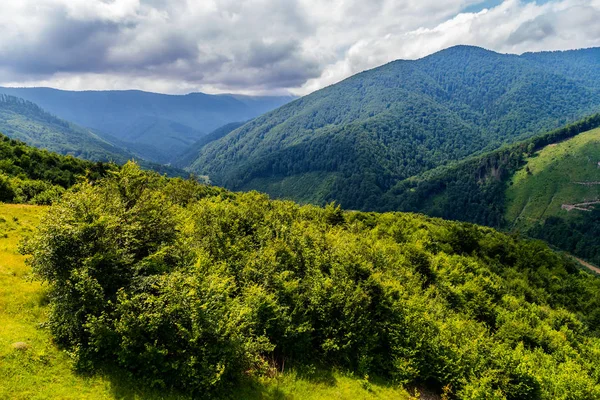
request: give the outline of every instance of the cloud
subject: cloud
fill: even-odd
[[[494,7],[476,12],[463,12],[491,2],[479,0],[297,0],[7,0],[0,3],[0,13],[6,20],[0,40],[0,83],[6,85],[44,85],[69,89],[120,89],[133,88],[174,93],[193,91],[255,93],[287,93],[304,94],[336,82],[355,73],[400,58],[414,59],[456,44],[472,44],[503,52],[519,52],[600,46],[600,0],[557,0],[541,3],[507,0]]]

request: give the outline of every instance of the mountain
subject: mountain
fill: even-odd
[[[162,163],[168,163],[176,160],[177,156],[207,133],[231,122],[248,120],[273,109],[294,99],[288,96],[278,97],[259,97],[232,95],[211,95],[200,93],[193,93],[185,95],[169,95],[139,91],[66,91],[48,88],[0,88],[0,92],[29,100],[56,116],[93,130],[97,135],[126,149],[147,160]]]
[[[151,169],[169,176],[186,176],[190,174],[180,169],[144,160],[120,146],[118,142],[110,142],[100,137],[90,130],[53,116],[32,102],[12,96],[0,94],[0,133],[5,133],[9,138],[17,139],[29,145],[61,154],[68,155],[91,161],[112,162],[123,165],[126,161],[136,159],[145,169]]]
[[[113,145],[90,131],[58,118],[48,113],[33,103],[16,97],[0,94],[0,131],[10,137],[27,143],[33,146],[47,149],[62,154],[67,154],[86,159],[97,161],[113,161],[122,163],[134,157],[132,154]]]
[[[234,130],[244,125],[244,122],[232,122],[221,127],[206,135],[191,145],[173,161],[173,165],[180,168],[184,168],[194,162],[202,148],[208,144],[225,136]]]
[[[399,182],[380,199],[379,209],[391,209],[424,213],[434,216],[477,223],[514,231],[545,240],[562,249],[600,265],[600,211],[596,206],[600,200],[600,113],[571,125],[489,153],[467,159],[449,166],[440,167],[420,175]]]
[[[556,128],[600,109],[600,48],[561,53],[506,55],[474,47],[457,46],[415,61],[399,60],[359,74],[283,106],[251,121],[226,136],[203,147],[189,169],[199,174],[208,175],[212,182],[236,190],[257,189],[278,197],[321,203],[336,200],[347,208],[369,210],[399,181],[451,162],[532,136],[541,131]]]

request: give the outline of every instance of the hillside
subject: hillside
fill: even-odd
[[[520,228],[526,228],[549,217],[560,216],[566,219],[583,217],[586,212],[581,212],[586,206],[576,207],[581,203],[599,201],[600,194],[600,127],[580,134],[573,138],[566,141],[549,145],[527,158],[524,165],[513,176],[506,191],[507,201],[506,219],[508,223]]]
[[[234,130],[242,126],[245,122],[232,122],[217,129],[198,140],[191,145],[173,161],[173,165],[180,168],[184,168],[194,162],[202,148],[208,144],[225,136]]]
[[[131,163],[97,183],[81,183],[52,206],[22,250],[30,255],[34,275],[47,283],[49,308],[48,328],[56,343],[69,351],[77,369],[95,377],[132,376],[141,388],[182,391],[194,395],[241,398],[239,390],[251,381],[258,385],[285,370],[322,381],[338,371],[362,378],[361,390],[379,390],[371,381],[384,382],[387,388],[420,387],[466,400],[491,394],[500,399],[598,398],[600,394],[596,357],[600,348],[600,281],[542,243],[521,240],[481,227],[408,214],[345,212],[331,204],[324,208],[271,200],[258,193],[231,193],[222,189],[146,173]]]
[[[34,103],[16,97],[0,94],[0,131],[12,138],[20,140],[36,147],[45,149],[62,154],[69,154],[73,156],[96,161],[113,161],[123,163],[132,158],[132,154],[120,149],[86,129],[81,128],[69,122],[60,119],[48,113]]]
[[[600,155],[598,145],[600,130],[600,113],[571,125],[483,155],[470,158],[446,167],[438,168],[400,182],[382,197],[379,206],[383,209],[390,207],[398,210],[418,212],[450,219],[473,222],[515,231],[546,240],[558,247],[600,265],[600,216],[594,209],[600,194],[596,183],[599,179],[598,159]]]
[[[600,188],[600,128],[581,134],[567,141],[547,146],[527,159],[525,165],[513,175],[506,193],[506,220],[514,228],[543,239],[556,246],[600,265]]]
[[[70,356],[56,346],[49,331],[39,327],[46,322],[49,311],[47,288],[39,282],[30,280],[31,268],[25,264],[25,258],[18,250],[20,242],[34,233],[44,214],[48,211],[47,207],[24,205],[0,204],[0,383],[0,398],[14,400],[48,399],[75,400],[139,399],[148,400],[191,400],[190,396],[178,393],[167,394],[164,390],[153,390],[119,373],[91,376],[74,372]],[[236,388],[236,397],[251,400],[276,400],[284,397],[290,400],[327,400],[333,398],[349,400],[359,399],[364,400],[408,400],[408,394],[401,389],[390,387],[377,382],[370,382],[366,386],[364,379],[335,371],[327,376],[327,381],[308,378],[289,371],[256,384]],[[14,343],[25,343],[25,349],[18,350],[13,347]]]
[[[94,180],[104,176],[111,166],[105,163],[85,161],[71,156],[65,156],[32,147],[21,142],[0,134],[0,202],[48,204],[60,196],[65,189],[74,185],[80,177],[85,176],[89,179]]]
[[[373,204],[397,182],[449,162],[531,136],[541,131],[556,128],[598,110],[600,106],[600,89],[595,82],[600,78],[600,49],[584,50],[593,55],[582,62],[579,52],[543,54],[543,61],[534,55],[503,55],[475,47],[457,46],[415,61],[397,61],[357,75],[295,101],[255,119],[221,139],[203,147],[197,159],[189,168],[196,173],[210,176],[211,181],[232,189],[257,189],[281,197],[321,203],[334,200],[352,209],[373,209]],[[554,58],[560,59],[551,67],[547,68],[546,63]]]
[[[208,133],[231,122],[248,120],[291,101],[292,97],[259,97],[228,95],[209,95],[201,93],[193,93],[185,95],[168,95],[138,91],[65,91],[48,88],[0,88],[0,93],[10,94],[33,102],[54,115],[92,130],[99,136],[128,150],[146,160],[164,164],[172,162],[188,147]]]

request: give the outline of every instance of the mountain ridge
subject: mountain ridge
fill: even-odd
[[[212,95],[199,92],[194,92],[184,95],[164,94],[135,90],[105,91],[71,91],[49,88],[16,88],[0,87],[0,92],[29,100],[56,116],[92,130],[98,135],[109,141],[114,137],[124,144],[139,157],[163,164],[170,163],[189,146],[211,131],[232,122],[251,119],[292,99],[286,96],[241,97],[237,98],[231,95]]]
[[[556,128],[592,113],[600,107],[600,87],[585,84],[600,75],[600,68],[590,69],[588,64],[575,63],[567,73],[557,67],[543,72],[537,63],[517,55],[506,55],[471,46],[456,46],[417,60],[397,60],[374,69],[362,72],[333,85],[296,100],[257,118],[220,139],[203,147],[196,160],[188,167],[191,171],[211,177],[212,181],[232,189],[257,189],[290,198],[322,203],[334,200],[351,209],[369,209],[369,203],[389,189],[396,182],[440,165],[526,138],[544,130]],[[278,193],[279,183],[295,179],[298,183],[311,173],[327,174],[332,183],[319,196],[311,196],[311,191],[321,183],[315,180],[301,185],[306,187],[297,193]],[[586,71],[590,77],[576,81],[571,75],[575,71]]]

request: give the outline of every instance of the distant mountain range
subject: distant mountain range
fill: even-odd
[[[129,160],[136,160],[143,168],[152,169],[170,176],[186,176],[190,174],[182,170],[143,159],[114,142],[110,142],[89,129],[77,125],[71,122],[53,116],[32,102],[16,97],[0,93],[0,134],[4,134],[32,146],[65,155],[70,155],[86,160],[117,163],[122,164]]]
[[[98,137],[116,145],[123,150],[150,161],[167,164],[175,161],[180,154],[205,135],[220,127],[232,122],[245,121],[278,107],[292,100],[291,96],[275,97],[259,97],[235,95],[211,95],[200,93],[193,93],[185,95],[169,95],[137,91],[66,91],[48,88],[0,88],[0,92],[31,101],[49,113],[93,131]]]
[[[337,201],[347,208],[367,210],[382,207],[381,199],[398,182],[444,164],[502,146],[563,125],[600,110],[600,48],[560,52],[507,55],[469,46],[456,46],[415,61],[400,60],[359,74],[283,106],[251,121],[223,137],[202,147],[196,160],[189,165],[190,170],[209,177],[214,183],[236,190],[257,189],[278,197],[318,203]]]

